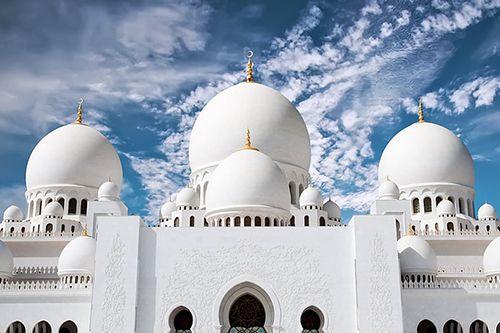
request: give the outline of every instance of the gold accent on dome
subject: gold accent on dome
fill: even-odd
[[[82,235],[80,236],[85,237],[90,237],[87,232],[87,223],[85,223],[84,227],[84,231]]]
[[[170,195],[169,199],[169,202],[172,202],[172,197]]]
[[[250,131],[247,127],[246,134],[246,140],[245,147],[238,149],[238,151],[243,150],[252,150],[259,151],[258,149],[251,146],[250,133]]]
[[[412,226],[413,225],[409,224],[408,233],[407,235],[412,236],[416,236],[415,232],[413,231]]]
[[[425,122],[423,114],[423,109],[422,105],[423,101],[423,97],[420,97],[419,102],[419,122]]]
[[[108,176],[108,182],[112,182],[111,176]]]
[[[247,53],[248,62],[247,65],[247,75],[246,82],[253,82],[253,73],[252,64],[253,66],[251,59],[252,58],[254,54],[253,51],[249,50]]]
[[[81,124],[82,124],[82,105],[84,101],[81,97],[78,103],[79,104],[77,118],[76,123]]]
[[[186,188],[190,188],[190,185],[189,187],[190,183],[188,182],[187,181]]]

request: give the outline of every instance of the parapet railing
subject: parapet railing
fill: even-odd
[[[5,232],[0,233],[0,238],[38,238],[42,237],[49,238],[60,238],[75,237],[81,235],[81,232],[40,232],[36,231],[34,232],[30,231],[24,232],[13,232],[3,231]]]
[[[417,230],[415,233],[419,236],[438,236],[436,237],[443,236],[500,236],[500,231],[496,230],[485,231],[487,230],[477,230],[479,231],[473,230],[452,231],[444,230]]]
[[[0,291],[33,291],[56,290],[92,290],[92,282],[72,283],[62,283],[59,281],[16,281],[14,282],[7,282],[0,285]]]
[[[475,265],[464,266],[444,265],[438,267],[438,274],[479,274],[483,273],[483,269],[482,266],[473,266]]]
[[[40,266],[35,267],[31,266],[32,267],[27,266],[29,267],[14,267],[13,271],[13,275],[50,275],[57,274],[57,267],[53,266],[49,267],[48,266],[44,267],[38,267]]]
[[[459,279],[455,280],[438,280],[434,282],[417,282],[405,281],[401,284],[403,289],[455,289],[478,290],[500,290],[500,283],[491,282],[487,280],[478,280]]]

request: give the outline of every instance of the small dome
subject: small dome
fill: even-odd
[[[70,124],[54,130],[44,137],[36,146],[30,156],[26,170],[26,186],[28,191],[41,187],[59,185],[79,185],[97,189],[106,178],[111,177],[119,188],[122,184],[122,168],[120,160],[115,150],[111,144],[102,134],[88,126],[80,124]]]
[[[4,211],[3,220],[3,221],[14,222],[18,222],[23,220],[23,214],[20,208],[14,204],[9,207]]]
[[[176,205],[177,207],[190,206],[194,208],[198,208],[200,203],[199,197],[195,190],[189,187],[185,187],[187,188],[182,189],[177,196],[176,201]]]
[[[88,275],[93,276],[96,250],[96,241],[94,238],[87,236],[81,236],[74,239],[67,244],[62,251],[58,263],[58,276],[73,275]]]
[[[341,210],[339,206],[334,202],[330,199],[325,203],[324,202],[323,210],[325,210],[329,219],[332,219],[340,221],[341,217]]]
[[[437,275],[437,260],[436,255],[429,243],[419,236],[411,235],[407,235],[398,240],[397,245],[401,270],[401,274],[428,274]]]
[[[281,168],[268,156],[251,148],[240,150],[230,155],[215,169],[207,190],[207,217],[212,214],[219,214],[239,212],[258,212],[264,214],[276,215],[286,218],[290,217],[290,195],[287,180]]]
[[[110,180],[109,180],[105,182],[99,187],[98,194],[98,200],[101,201],[119,201],[120,199],[119,195],[120,191],[120,190],[117,185]]]
[[[400,191],[398,187],[394,182],[389,179],[387,179],[380,184],[379,189],[379,199],[382,200],[397,200],[399,199]]]
[[[315,206],[320,208],[318,209],[322,209],[323,205],[323,199],[321,193],[315,188],[311,186],[310,186],[304,190],[300,196],[299,203],[300,201],[300,207],[302,210],[306,206]]]
[[[395,135],[387,145],[382,154],[379,165],[379,182],[384,181],[388,175],[402,189],[410,189],[421,184],[438,183],[445,183],[466,186],[474,189],[475,175],[473,160],[467,148],[457,135],[442,126],[427,122],[418,122],[407,127]]]
[[[239,142],[242,133],[249,127],[252,131],[252,137],[253,141],[260,151],[276,162],[298,167],[306,171],[310,169],[311,149],[308,131],[301,114],[287,98],[275,90],[262,84],[254,83],[240,83],[225,90],[216,95],[201,111],[192,129],[189,147],[189,157],[191,169],[195,172],[206,167],[216,166],[240,147]]]
[[[11,278],[14,264],[13,263],[13,257],[12,253],[8,247],[4,242],[0,240],[0,278]]]
[[[176,204],[174,202],[170,201],[169,201],[162,205],[162,206],[160,210],[159,219],[171,218],[172,211],[173,212],[177,210]]]
[[[438,203],[436,210],[438,216],[455,215],[456,213],[455,208],[453,204],[450,200],[445,199]]]
[[[481,220],[497,220],[497,212],[495,208],[491,205],[487,203],[485,203],[479,208],[478,213],[478,219]]]
[[[63,208],[57,201],[52,201],[46,206],[45,207],[42,214],[43,217],[53,217],[62,218],[64,213]]]

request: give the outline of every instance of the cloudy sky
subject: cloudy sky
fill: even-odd
[[[245,79],[246,51],[254,50],[255,79],[281,92],[295,104],[305,119],[312,141],[312,162],[310,170],[314,184],[343,208],[345,220],[355,212],[365,213],[376,195],[378,161],[385,145],[396,133],[417,120],[417,99],[423,95],[426,120],[440,124],[455,132],[465,142],[474,158],[476,170],[476,207],[486,200],[500,208],[500,16],[500,0],[452,1],[437,0],[389,1],[317,1],[287,0],[259,1],[203,0],[127,1],[6,0],[1,3],[0,18],[0,151],[2,158],[0,185],[0,205],[5,208],[13,202],[23,203],[25,166],[30,153],[38,141],[51,130],[75,120],[78,98],[84,97],[84,121],[107,136],[121,155],[125,179],[122,197],[132,213],[142,215],[149,221],[156,220],[159,206],[184,187],[190,173],[187,150],[191,128],[200,110],[218,92]]]

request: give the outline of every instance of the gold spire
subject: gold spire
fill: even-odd
[[[238,149],[238,151],[241,150],[252,150],[259,151],[258,149],[251,146],[250,135],[250,131],[247,127],[246,134],[246,140],[245,147]]]
[[[412,226],[413,225],[409,224],[408,233],[407,235],[416,236],[415,232],[413,231]]]
[[[422,104],[423,102],[423,97],[420,97],[419,102],[419,122],[425,122],[424,120]]]
[[[80,98],[79,102],[78,113],[76,123],[81,124],[82,124],[82,103],[84,102],[83,98]]]
[[[108,182],[112,182],[111,176],[108,176]]]
[[[387,174],[387,179],[385,180],[390,181],[390,179],[388,175]]]
[[[189,187],[190,183],[188,182],[187,181],[186,188],[190,188],[190,185]]]
[[[90,237],[87,232],[87,223],[85,223],[84,227],[84,231],[82,235],[80,236],[89,237]]]
[[[247,52],[248,63],[247,64],[247,75],[246,82],[253,82],[253,73],[252,64],[253,66],[251,59],[252,58],[254,54],[251,50]]]
[[[170,195],[169,200],[169,202],[172,202],[172,199]]]

